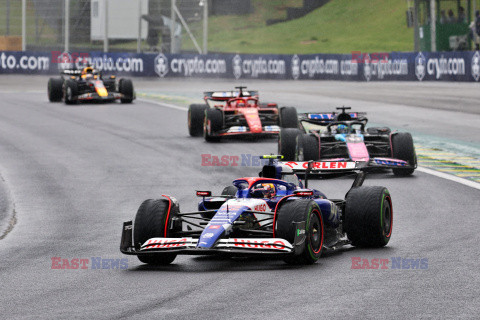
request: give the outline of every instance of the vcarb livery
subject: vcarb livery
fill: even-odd
[[[323,250],[333,250],[348,244],[360,247],[382,247],[388,243],[392,233],[393,219],[392,202],[388,190],[383,187],[362,187],[366,175],[361,169],[360,163],[350,161],[322,163],[304,162],[280,162],[281,156],[262,156],[270,162],[264,166],[258,177],[245,177],[234,180],[233,185],[225,188],[220,196],[212,196],[211,191],[197,191],[197,196],[202,197],[196,212],[180,212],[179,204],[175,198],[163,194],[161,199],[144,201],[137,212],[134,225],[132,221],[124,222],[120,248],[122,254],[137,255],[141,262],[156,265],[171,264],[178,254],[194,254],[198,255],[215,254],[238,256],[266,255],[270,257],[284,259],[287,263],[300,264],[311,264],[318,260]],[[308,176],[331,172],[342,173],[351,173],[353,169],[358,171],[355,180],[344,200],[331,200],[318,190],[308,188]],[[300,181],[295,173],[304,174],[305,182]]]
[[[352,54],[265,55],[243,54],[152,54],[87,52],[82,54],[87,56],[86,60],[100,70],[119,75],[168,78],[177,77],[188,78],[193,77],[212,78],[249,79],[341,80],[366,81],[480,81],[480,52],[474,52],[398,52],[386,53],[383,59],[373,59],[367,54],[362,54],[362,59],[352,60]],[[0,52],[0,73],[50,74],[58,72],[58,64],[52,62],[52,52],[27,52]]]

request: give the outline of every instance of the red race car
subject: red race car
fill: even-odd
[[[298,123],[297,110],[293,107],[285,107],[279,108],[276,103],[259,103],[258,91],[245,91],[246,87],[235,87],[236,91],[219,91],[205,92],[204,95],[205,104],[191,104],[188,111],[188,128],[191,136],[199,136],[203,135],[207,142],[217,141],[226,136],[261,136],[278,135],[281,128],[298,128]]]

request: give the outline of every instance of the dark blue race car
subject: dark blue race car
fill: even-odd
[[[392,203],[389,191],[383,187],[370,187],[362,186],[365,176],[361,163],[349,161],[341,162],[282,162],[278,160],[281,156],[263,156],[270,159],[269,164],[264,166],[259,177],[247,177],[234,180],[232,186],[226,187],[220,196],[212,196],[211,191],[197,191],[197,196],[202,197],[197,212],[181,213],[176,199],[167,195],[162,195],[163,199],[150,199],[143,202],[137,212],[134,225],[131,221],[124,222],[120,250],[125,254],[137,255],[141,262],[156,265],[170,264],[178,254],[222,254],[236,256],[263,255],[284,259],[287,263],[310,264],[318,260],[323,250],[335,249],[347,244],[363,247],[383,247],[388,243],[392,233]],[[314,175],[335,174],[356,171],[355,181],[344,199],[327,199],[326,195],[319,191],[308,187],[308,177]],[[297,177],[296,172],[305,176],[304,183]]]

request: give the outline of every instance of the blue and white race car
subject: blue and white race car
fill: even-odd
[[[233,180],[233,186],[226,187],[220,196],[212,196],[211,191],[197,191],[197,196],[202,197],[197,212],[180,213],[178,201],[171,196],[163,195],[161,199],[150,199],[143,202],[137,212],[134,225],[132,221],[124,222],[120,249],[123,254],[137,255],[141,262],[156,265],[170,264],[178,254],[194,254],[198,255],[219,254],[239,256],[267,255],[295,264],[311,264],[318,260],[324,250],[334,250],[346,244],[362,247],[383,247],[389,242],[392,232],[392,203],[389,191],[384,187],[361,186],[366,176],[360,163],[349,161],[333,162],[280,162],[281,156],[262,156],[270,162],[263,167],[259,177],[246,177]],[[348,172],[357,171],[355,180],[344,200],[327,198],[321,191],[308,188],[308,177],[316,174]],[[304,183],[297,177],[296,172],[305,176]]]
[[[299,114],[299,128],[282,128],[278,138],[278,153],[284,155],[286,160],[293,160],[306,161],[310,160],[319,161],[357,161],[364,162],[370,169],[391,169],[396,176],[407,176],[412,174],[417,166],[417,159],[411,134],[407,132],[393,132],[387,127],[366,127],[367,122],[366,113],[354,112],[345,112],[351,107],[340,107],[341,112],[319,113],[307,113]]]

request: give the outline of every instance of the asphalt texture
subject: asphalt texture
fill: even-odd
[[[479,256],[480,224],[480,190],[421,172],[407,178],[394,177],[391,173],[370,175],[364,185],[380,185],[388,188],[392,194],[394,218],[392,239],[384,249],[360,249],[349,247],[321,258],[319,262],[310,266],[290,266],[280,261],[180,256],[168,267],[152,267],[142,264],[133,256],[124,256],[119,251],[122,222],[133,218],[143,199],[158,198],[165,193],[175,196],[181,204],[181,211],[194,210],[196,205],[195,190],[208,189],[218,193],[236,177],[257,175],[260,166],[212,167],[201,165],[201,154],[225,155],[276,153],[276,140],[209,142],[188,136],[184,106],[173,108],[139,99],[130,105],[102,104],[67,106],[62,103],[49,103],[46,94],[47,77],[2,76],[0,80],[0,169],[15,205],[17,223],[0,243],[0,319],[92,318],[96,319],[127,318],[150,319],[262,319],[431,318],[478,318],[480,290]],[[372,123],[400,128],[425,137],[480,149],[480,91],[477,84],[425,83],[359,83],[312,81],[253,81],[245,84],[259,90],[263,100],[296,106],[303,111],[328,111],[338,105],[351,105],[355,110],[368,112]],[[246,82],[211,80],[174,81],[133,79],[137,91],[166,93],[201,100],[203,90],[226,90]],[[314,181],[310,184],[334,198],[343,197],[352,182],[348,177],[334,180]],[[352,269],[352,257],[365,259],[389,259],[388,269]],[[65,259],[89,259],[86,269],[51,269],[54,257]],[[423,259],[428,263],[425,269],[393,268],[392,258],[403,259],[406,268],[409,259]],[[127,269],[111,268],[107,259],[127,259]],[[105,269],[92,268],[98,259],[106,260]]]

